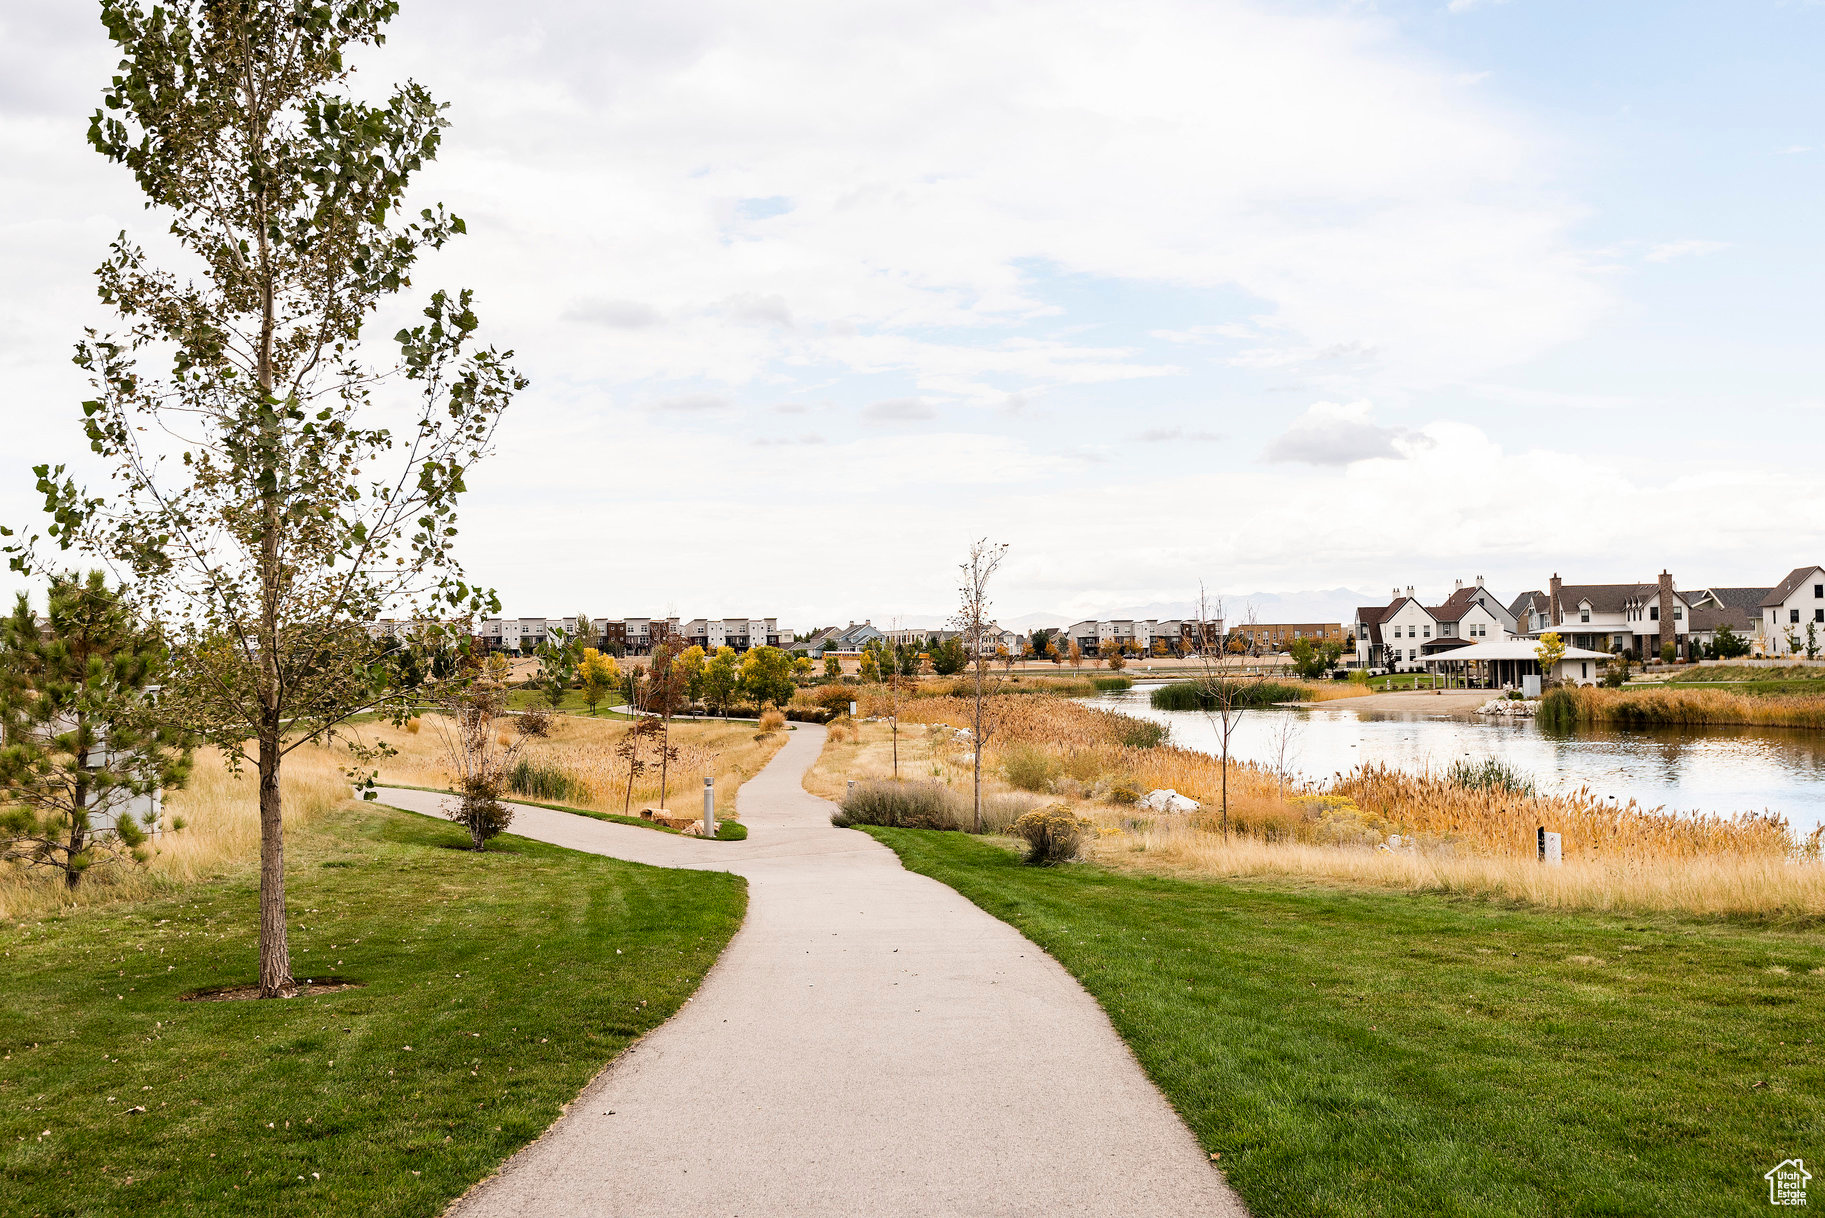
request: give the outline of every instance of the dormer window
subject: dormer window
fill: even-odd
[[[1580,623],[1589,623],[1591,619],[1590,609],[1586,608],[1581,608]]]

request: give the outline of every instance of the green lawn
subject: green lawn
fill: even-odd
[[[538,801],[510,791],[504,798],[507,802],[569,813],[593,819],[682,836],[682,831],[641,817],[603,812],[597,810]],[[747,840],[747,827],[740,821],[719,817],[716,823],[716,836],[707,840],[732,841]],[[393,783],[382,783],[378,785],[443,794],[455,794],[446,788]]]
[[[1767,1212],[1765,1172],[1786,1157],[1825,1158],[1825,939],[1817,928],[1775,928],[1659,917],[1560,914],[1433,897],[1135,876],[1084,866],[1026,868],[1006,849],[962,834],[869,828],[914,870],[941,880],[1028,935],[1084,983],[1258,1217],[1343,1215],[1729,1215]]]
[[[362,988],[281,1002],[181,1002],[179,996],[199,988],[244,983],[255,976],[256,887],[251,876],[196,886],[169,900],[94,909],[0,929],[0,1215],[218,1214],[433,1214],[546,1128],[585,1083],[633,1039],[667,1019],[692,992],[742,919],[746,886],[728,874],[653,869],[504,836],[478,856],[455,825],[374,807],[337,814],[289,840],[293,962],[298,977],[347,976]]]

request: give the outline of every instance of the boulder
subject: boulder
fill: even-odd
[[[1173,789],[1156,789],[1149,792],[1138,800],[1137,806],[1145,810],[1161,812],[1186,813],[1199,811],[1201,806],[1199,802],[1182,795]]]

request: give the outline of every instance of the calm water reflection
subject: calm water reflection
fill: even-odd
[[[1371,761],[1411,771],[1445,768],[1458,759],[1498,758],[1531,775],[1543,790],[1573,790],[1584,785],[1597,795],[1684,810],[1729,812],[1771,810],[1785,815],[1802,834],[1825,821],[1825,733],[1800,729],[1712,728],[1702,732],[1661,729],[1640,732],[1582,731],[1564,738],[1544,734],[1532,723],[1511,724],[1445,715],[1351,711],[1345,701],[1300,710],[1248,712],[1231,738],[1232,757],[1272,764],[1282,714],[1296,715],[1301,722],[1289,751],[1289,767],[1308,777],[1322,778]],[[1149,685],[1095,699],[1093,703],[1171,725],[1176,744],[1214,751],[1215,733],[1202,713],[1154,711],[1148,704]]]

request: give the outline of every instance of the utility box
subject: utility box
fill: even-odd
[[[1534,699],[1540,698],[1542,693],[1542,677],[1538,674],[1527,674],[1522,676],[1522,693],[1525,698]]]
[[[1550,865],[1560,865],[1562,861],[1562,837],[1560,833],[1548,831],[1541,826],[1537,831],[1538,857],[1541,862]]]

